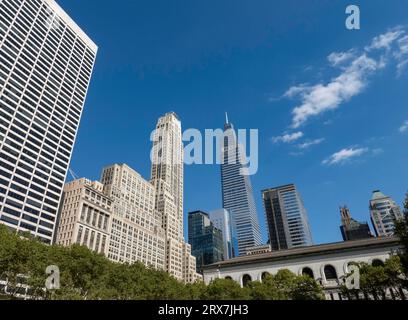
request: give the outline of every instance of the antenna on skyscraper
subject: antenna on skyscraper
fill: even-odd
[[[228,114],[229,113],[225,112],[226,122],[226,124],[229,124]]]
[[[70,168],[69,167],[69,172],[73,179],[75,180],[79,179],[78,178],[75,172]]]

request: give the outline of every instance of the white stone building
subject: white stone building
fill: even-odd
[[[157,269],[165,269],[165,236],[164,231],[161,226],[161,218],[155,207],[155,199],[156,191],[152,184],[141,177],[141,175],[125,164],[114,164],[103,169],[101,181],[104,186],[104,193],[111,198],[113,202],[112,211],[112,223],[110,240],[107,257],[115,262],[132,263],[139,261],[147,266],[151,266]]]
[[[184,185],[183,180],[184,163],[183,162],[184,152],[182,140],[181,123],[176,114],[172,112],[166,114],[159,119],[155,130],[152,136],[153,146],[151,154],[152,165],[151,172],[151,182],[156,191],[155,209],[158,211],[161,217],[161,225],[165,232],[166,242],[166,271],[178,279],[187,282],[193,282],[200,277],[196,273],[196,263],[195,258],[191,254],[191,250],[190,245],[185,242],[183,232],[183,189]]]
[[[103,193],[103,185],[97,181],[93,181],[83,178],[68,183],[65,185],[59,213],[58,228],[56,235],[56,243],[60,245],[67,246],[75,244],[83,245],[96,252],[107,255],[108,244],[111,231],[111,216],[112,200]]]
[[[346,275],[349,273],[349,267],[352,262],[383,263],[392,255],[397,253],[400,249],[400,244],[396,238],[389,237],[385,238],[377,238],[311,246],[271,252],[255,255],[248,255],[221,262],[204,267],[204,281],[207,285],[213,280],[217,278],[230,278],[236,281],[243,287],[249,281],[261,281],[268,274],[276,274],[279,270],[287,269],[298,275],[306,274],[311,276],[319,283],[323,286],[327,299],[334,300],[344,299],[339,292],[340,285],[344,283]]]

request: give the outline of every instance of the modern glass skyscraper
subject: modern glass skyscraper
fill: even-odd
[[[190,212],[188,216],[188,230],[189,240],[192,250],[192,254],[196,257],[197,267],[197,272],[202,272],[202,266],[224,260],[223,245],[223,238],[222,231],[214,226],[207,213],[200,211],[196,211],[194,212]]]
[[[395,202],[394,200],[389,197],[384,195],[380,190],[374,190],[369,205],[370,213],[375,232],[378,237],[389,236],[394,235],[395,221],[403,218],[403,215],[399,206]]]
[[[238,143],[236,133],[232,125],[226,116],[226,122],[224,126],[224,138],[222,152],[221,177],[222,191],[222,200],[223,208],[229,211],[235,224],[238,246],[238,255],[245,255],[247,249],[261,244],[261,235],[257,213],[253,195],[252,185],[249,176],[243,174],[243,169],[247,167],[242,159],[245,151]]]
[[[223,243],[223,254],[224,260],[232,259],[235,255],[235,251],[234,242],[236,241],[235,236],[234,224],[231,218],[229,211],[225,209],[220,209],[209,212],[209,216],[211,221],[215,227],[222,231]]]
[[[300,247],[313,245],[312,237],[308,220],[307,213],[302,200],[295,186],[291,184],[262,191],[265,213],[267,221],[271,248],[274,250],[281,250],[296,247]]]
[[[0,222],[17,231],[29,231],[46,243],[52,243],[60,200],[92,72],[97,51],[97,47],[94,43],[53,0],[1,0],[0,5]]]

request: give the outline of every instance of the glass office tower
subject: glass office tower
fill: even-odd
[[[0,196],[0,222],[15,230],[30,232],[46,243],[53,242],[59,204],[92,72],[97,51],[97,47],[94,43],[53,0],[2,0],[0,4]]]
[[[250,177],[242,174],[242,170],[245,166],[242,160],[244,150],[238,143],[236,134],[232,124],[228,122],[228,116],[224,128],[224,139],[222,151],[221,177],[222,193],[222,207],[230,212],[232,220],[235,222],[235,228],[238,245],[238,255],[245,255],[247,249],[260,245],[262,240],[260,229],[253,193]]]
[[[280,250],[298,247],[309,246],[313,244],[307,213],[299,193],[294,185],[291,184],[262,191],[265,213],[268,227],[271,249],[274,250]]]
[[[222,231],[214,226],[207,213],[200,211],[196,211],[194,212],[190,212],[188,216],[188,234],[192,255],[196,257],[196,262],[197,272],[202,272],[202,266],[224,260],[223,241]]]

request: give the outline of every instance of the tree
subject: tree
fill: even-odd
[[[276,276],[267,276],[262,282],[250,282],[244,289],[235,281],[227,279],[216,279],[207,286],[202,282],[191,284],[185,284],[177,280],[164,271],[146,267],[142,263],[126,264],[115,263],[83,246],[74,245],[70,247],[66,247],[54,245],[49,246],[42,243],[28,234],[21,235],[11,231],[4,226],[0,224],[0,279],[8,281],[8,298],[18,298],[20,293],[26,293],[21,291],[23,284],[29,287],[29,296],[33,299],[86,300],[112,299],[117,300],[139,300],[143,299],[158,300],[180,300],[184,299],[201,300],[209,299],[222,300],[251,300],[321,299],[322,295],[320,286],[311,278],[296,275],[287,270],[280,270]],[[45,272],[48,266],[58,266],[60,273],[60,289],[46,290],[45,283],[48,276]],[[390,267],[390,274],[396,270]]]
[[[243,289],[237,282],[229,279],[215,279],[207,286],[205,295],[204,296],[205,299],[216,300],[250,300],[250,296],[248,288],[244,287]]]
[[[403,271],[408,279],[408,193],[407,193],[404,205],[404,218],[396,222],[395,232],[398,237],[399,237],[401,244],[404,248],[402,253],[399,255],[401,262],[403,270]]]

